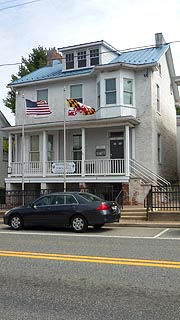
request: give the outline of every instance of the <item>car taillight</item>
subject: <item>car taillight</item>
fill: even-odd
[[[102,203],[95,209],[98,210],[107,210],[110,208],[106,205],[108,204]]]

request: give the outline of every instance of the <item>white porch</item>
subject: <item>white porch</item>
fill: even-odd
[[[95,159],[93,160],[81,160],[69,161],[71,160],[66,161],[66,172],[65,172],[67,176],[83,176],[81,177],[88,176],[107,176],[122,175],[126,175],[125,170],[125,159]],[[25,177],[32,177],[30,176],[45,177],[53,176],[55,177],[60,176],[64,176],[64,162],[60,161],[52,162],[39,162],[41,161],[24,162],[24,164],[21,162],[14,162],[10,163],[8,176],[15,177],[20,177],[23,173]]]
[[[67,122],[65,128],[63,122],[59,123],[54,123],[34,125],[27,125],[23,128],[19,126],[9,130],[8,176],[5,180],[7,189],[11,189],[11,184],[21,184],[38,183],[44,184],[53,183],[64,183],[64,181],[72,183],[105,182],[114,183],[129,182],[130,170],[130,157],[135,157],[135,125],[138,122],[134,119],[120,119],[111,119],[111,121],[103,120],[88,121],[85,128],[85,122],[83,122],[84,128],[79,121],[75,123]],[[39,140],[38,161],[32,161],[31,157],[30,138],[34,135],[39,136]],[[74,157],[73,149],[73,135],[81,135],[81,161]],[[53,139],[53,157],[48,162],[48,140],[49,134]],[[121,154],[111,152],[116,141],[116,150],[121,150]]]

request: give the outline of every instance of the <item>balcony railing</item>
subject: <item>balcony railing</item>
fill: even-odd
[[[70,161],[66,161],[66,174],[69,175],[91,176],[92,175],[110,175],[110,176],[119,174],[124,176],[125,172],[125,168],[124,159],[96,159],[94,160],[86,160],[84,161],[80,160]],[[32,162],[25,162],[23,166],[21,162],[12,162],[9,169],[9,175],[12,177],[22,176],[22,171],[24,168],[24,176],[29,177],[34,176],[47,176],[51,175],[55,176],[64,174],[64,161],[46,162],[44,166],[42,162],[38,162],[34,161]]]

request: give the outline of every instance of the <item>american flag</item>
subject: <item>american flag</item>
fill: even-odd
[[[51,114],[51,113],[50,109],[46,100],[32,101],[28,99],[26,99],[26,115],[47,115]]]

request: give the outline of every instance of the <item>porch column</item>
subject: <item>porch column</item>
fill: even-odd
[[[135,159],[135,128],[132,128],[132,159]]]
[[[86,129],[82,128],[82,172],[81,173],[83,177],[85,174],[85,130]]]
[[[55,139],[56,143],[56,146],[55,159],[53,160],[58,161],[60,159],[60,155],[59,157],[60,153],[60,147],[59,149],[60,143],[59,130],[57,130],[56,133],[56,141]]]
[[[47,153],[47,136],[46,131],[43,131],[43,150],[42,154],[43,170],[43,177],[47,176],[46,175],[46,169]]]
[[[15,162],[18,162],[18,146],[17,148],[18,144],[18,136],[16,133],[15,138]]]
[[[129,176],[129,127],[127,124],[125,127],[125,172],[126,176]]]
[[[8,160],[8,176],[12,175],[11,174],[12,166],[12,134],[9,134],[9,138],[8,136],[9,140],[9,145]]]

